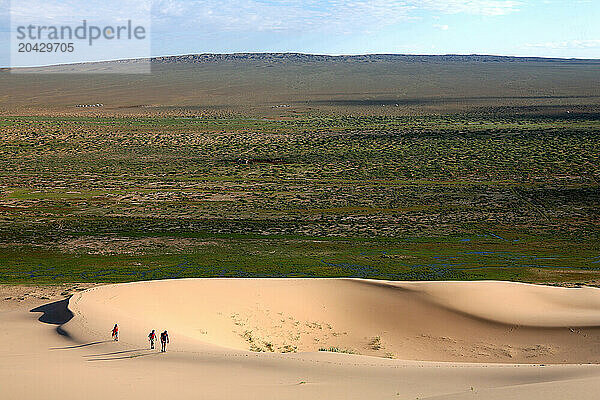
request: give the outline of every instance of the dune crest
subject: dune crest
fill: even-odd
[[[172,348],[181,350],[230,348],[273,353],[310,352],[322,349],[406,360],[527,363],[578,363],[597,362],[600,356],[600,290],[592,288],[571,289],[493,281],[473,282],[398,282],[355,279],[183,279],[177,280],[139,282],[98,287],[74,295],[68,304],[75,317],[61,328],[75,339],[85,341],[105,336],[115,322],[121,326],[121,341],[143,345],[150,329],[168,329],[173,341]]]

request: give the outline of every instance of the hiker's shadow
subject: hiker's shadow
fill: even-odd
[[[99,341],[81,344],[69,346],[59,347],[53,347],[49,349],[51,350],[62,350],[73,349],[91,346],[94,345],[106,343],[113,342],[113,340],[105,340],[103,341]],[[57,328],[57,330],[59,329],[61,328]]]
[[[85,355],[88,357],[108,356],[115,355],[138,352],[150,351],[151,349],[144,348],[142,349],[137,349],[118,351],[105,353],[93,354]]]
[[[47,304],[31,309],[30,312],[34,313],[42,313],[38,320],[43,323],[57,325],[56,331],[61,335],[69,337],[69,334],[60,327],[71,320],[74,315],[68,308],[69,298],[62,300]],[[88,355],[93,358],[87,361],[93,361],[112,360],[134,358],[156,354],[160,353],[146,349],[136,349],[130,350]],[[62,347],[56,347],[50,349],[52,350],[61,350],[74,349],[112,342],[112,340],[105,340]],[[129,353],[138,353],[136,354],[127,354]]]
[[[128,350],[106,353],[94,354],[86,356],[90,358],[86,361],[105,361],[116,360],[131,359],[148,356],[162,354],[156,350],[146,349],[137,349],[133,350]]]

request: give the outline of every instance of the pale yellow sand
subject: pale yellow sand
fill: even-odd
[[[600,289],[570,289],[497,282],[406,283],[340,279],[191,279],[102,286],[74,294],[69,303],[75,317],[61,327],[62,336],[56,330],[64,316],[46,311],[42,318],[49,324],[36,321],[41,314],[27,311],[52,300],[29,297],[19,302],[3,300],[0,307],[0,399],[158,398],[173,399],[298,399],[317,398],[340,399],[563,399],[568,398],[595,399],[600,388],[600,366],[593,365],[600,357],[600,292]],[[150,329],[168,329],[172,341],[166,354],[148,350],[146,337]],[[315,351],[322,347],[334,347],[362,354],[354,355]],[[121,329],[121,341],[110,342],[110,330],[116,321]]]

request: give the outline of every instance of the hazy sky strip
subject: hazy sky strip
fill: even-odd
[[[125,20],[144,14],[151,15],[152,33],[152,55],[236,52],[298,52],[336,54],[390,53],[433,54],[487,54],[559,57],[600,58],[600,0],[559,1],[555,0],[313,0],[112,0],[13,1],[12,14],[34,22],[39,15],[60,20],[68,19],[69,15],[81,15],[82,6],[91,21]],[[0,45],[6,49],[10,32],[9,0],[0,0]],[[7,65],[5,54],[0,54],[0,65]]]

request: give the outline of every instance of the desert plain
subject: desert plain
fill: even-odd
[[[2,399],[156,398],[189,399],[595,399],[600,388],[600,295],[599,162],[600,107],[598,61],[478,56],[314,56],[298,54],[237,54],[154,58],[152,75],[110,75],[111,63],[46,67],[34,74],[0,71],[0,327],[0,394]],[[152,329],[169,331],[168,351],[150,350],[147,335]],[[118,322],[121,340],[112,342],[110,332]]]

